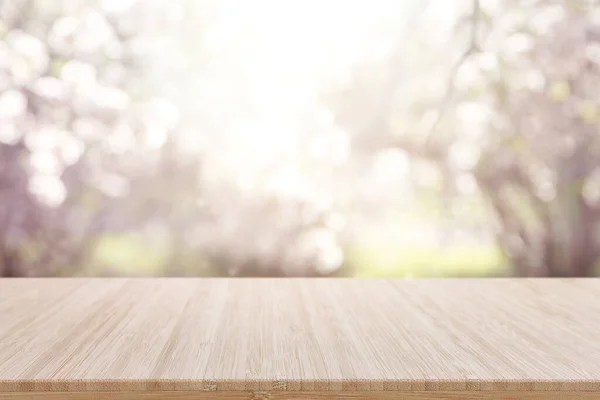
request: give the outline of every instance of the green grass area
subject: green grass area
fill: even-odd
[[[149,244],[141,235],[129,234],[131,235],[108,235],[104,236],[100,239],[95,251],[93,263],[101,268],[109,266],[116,269],[121,273],[125,275],[150,275],[161,274],[168,251],[166,246],[158,246]]]
[[[352,276],[365,277],[442,277],[465,276],[494,276],[506,273],[501,253],[493,246],[454,246],[443,248],[420,246],[404,247],[364,244],[356,244],[346,249],[346,262],[352,270]],[[164,274],[166,258],[169,253],[168,247],[148,243],[141,235],[108,235],[101,238],[96,249],[93,262],[94,268],[99,271],[107,267],[124,275],[134,276],[139,275],[151,276]],[[197,254],[191,259],[185,259],[199,273],[201,261]],[[211,274],[206,270],[202,270],[200,275]]]
[[[356,271],[355,275],[361,277],[435,277],[494,276],[506,274],[505,264],[501,252],[493,246],[454,246],[446,248],[411,246],[413,247],[403,247],[368,245],[356,245],[346,250],[347,262]]]
[[[163,243],[152,242],[137,234],[123,234],[119,235],[103,235],[96,246],[91,266],[86,272],[91,274],[104,272],[115,273],[125,276],[164,276],[174,272],[179,274],[183,273],[192,276],[211,276],[213,272],[205,257],[195,249],[188,249],[184,252],[177,255],[176,261],[171,259],[172,253],[167,240]]]

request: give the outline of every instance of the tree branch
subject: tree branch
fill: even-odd
[[[437,117],[429,131],[424,142],[426,147],[430,146],[438,126],[452,102],[455,89],[455,83],[458,72],[464,64],[471,56],[479,51],[478,41],[478,37],[481,13],[480,0],[473,0],[471,12],[469,19],[471,22],[471,27],[468,45],[466,49],[452,68],[446,86],[446,94],[440,104]]]
[[[440,104],[438,111],[438,116],[429,130],[424,141],[404,140],[396,138],[384,144],[383,148],[394,148],[402,150],[412,155],[438,163],[442,164],[446,162],[446,149],[444,149],[442,144],[434,144],[432,139],[436,131],[438,126],[451,103],[454,95],[456,77],[460,69],[471,56],[479,51],[478,38],[481,14],[480,0],[473,0],[471,12],[467,20],[471,20],[471,26],[469,40],[467,47],[458,60],[451,69],[447,83],[446,94]],[[382,110],[377,121],[381,122],[383,118],[381,114],[391,112],[391,108],[394,89],[399,82],[399,76],[394,76],[390,82],[385,104],[388,106]],[[400,59],[396,55],[393,60]]]

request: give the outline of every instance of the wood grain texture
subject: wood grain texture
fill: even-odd
[[[145,398],[204,399],[397,398],[398,392],[407,399],[600,399],[600,280],[592,279],[445,279],[433,280],[353,279],[0,279],[0,399],[116,399]]]

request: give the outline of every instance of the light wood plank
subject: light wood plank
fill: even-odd
[[[295,398],[307,393],[320,400],[344,393],[347,398],[393,398],[401,392],[407,399],[448,398],[491,399],[494,393],[506,393],[506,398],[541,399],[600,398],[600,279],[442,279],[420,280],[361,279],[164,279],[0,279],[0,398],[88,399],[113,398],[156,398],[157,393],[182,398],[229,398],[252,399],[259,395],[272,399]]]

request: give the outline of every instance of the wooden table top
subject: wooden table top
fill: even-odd
[[[34,398],[54,399],[145,398],[216,399],[225,394],[234,399],[285,398],[398,398],[399,392],[408,399],[502,398],[506,393],[528,399],[600,399],[600,280],[586,279],[447,279],[425,280],[365,279],[164,279],[0,279],[0,398]]]

